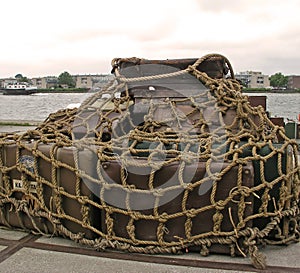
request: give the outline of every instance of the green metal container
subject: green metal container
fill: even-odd
[[[285,128],[286,136],[292,139],[296,138],[297,134],[297,123],[293,122],[288,122],[290,123],[286,123]]]

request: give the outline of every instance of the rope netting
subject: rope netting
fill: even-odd
[[[297,143],[286,136],[283,128],[273,124],[262,107],[252,107],[246,95],[242,94],[240,84],[234,77],[232,68],[228,60],[221,55],[210,54],[176,70],[173,62],[160,63],[136,58],[113,60],[113,68],[116,77],[100,91],[93,94],[76,109],[64,109],[52,114],[34,130],[16,134],[2,134],[0,139],[1,223],[7,226],[28,229],[40,233],[63,235],[83,244],[102,250],[109,248],[144,253],[176,253],[189,250],[207,255],[211,252],[250,256],[255,266],[259,268],[265,267],[264,256],[257,250],[260,244],[287,244],[299,241],[299,184],[300,170],[297,159],[298,155]],[[215,71],[207,71],[206,65],[216,64]]]

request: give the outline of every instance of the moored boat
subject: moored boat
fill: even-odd
[[[29,85],[28,83],[24,83],[20,82],[22,83],[18,83],[8,84],[2,91],[3,95],[29,95],[37,92],[37,87],[35,86]]]

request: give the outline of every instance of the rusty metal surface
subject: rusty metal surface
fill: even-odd
[[[35,240],[41,236],[37,236],[30,234],[27,235],[19,240],[6,240],[1,238],[0,241],[0,245],[5,245],[8,247],[6,248],[0,252],[0,263],[2,262],[11,256],[22,248],[28,243]]]

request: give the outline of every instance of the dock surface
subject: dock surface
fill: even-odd
[[[112,251],[101,252],[81,246],[70,240],[58,237],[50,237],[38,235],[34,235],[26,232],[6,229],[0,229],[0,272],[10,273],[33,272],[45,272],[53,273],[70,272],[77,273],[86,272],[91,273],[95,272],[116,273],[155,273],[159,272],[168,273],[194,273],[204,272],[208,273],[267,272],[290,272],[300,272],[300,244],[292,244],[288,246],[268,246],[260,251],[267,256],[267,267],[264,271],[256,269],[252,266],[249,258],[234,257],[212,254],[206,257],[201,256],[199,253],[188,253],[180,255],[150,255]]]

